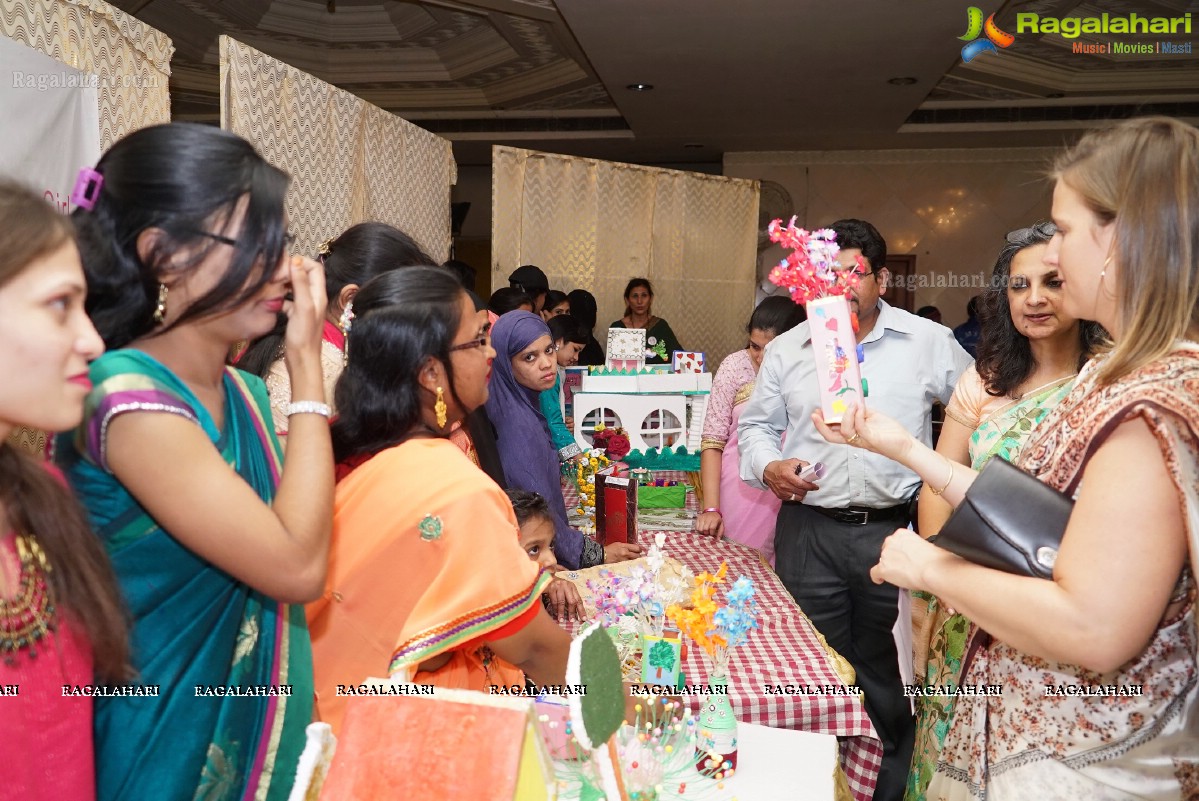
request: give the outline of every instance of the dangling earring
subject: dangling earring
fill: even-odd
[[[157,304],[153,314],[153,320],[156,325],[162,325],[164,321],[167,309],[168,287],[163,283],[159,283],[158,288]]]
[[[437,389],[437,395],[434,408],[436,419],[439,428],[444,428],[447,420],[447,407],[444,400],[444,395],[443,388],[439,386]]]
[[[1100,275],[1099,289],[1104,291],[1104,294],[1109,297],[1116,297],[1113,293],[1106,292],[1104,285],[1104,280],[1106,273],[1106,269],[1110,264],[1114,254],[1109,254],[1103,265]]]
[[[344,335],[348,336],[350,332],[355,315],[353,311],[353,303],[351,299],[344,308],[341,314],[338,325]]]

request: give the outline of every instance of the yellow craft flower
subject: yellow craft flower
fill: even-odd
[[[603,432],[605,429],[605,425],[602,423],[597,423],[594,428],[594,432],[597,433]]]

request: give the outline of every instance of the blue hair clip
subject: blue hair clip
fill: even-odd
[[[80,169],[76,182],[70,196],[70,202],[76,206],[89,211],[93,211],[103,185],[103,175],[88,166]]]

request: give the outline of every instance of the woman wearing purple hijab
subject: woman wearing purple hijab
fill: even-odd
[[[605,562],[614,562],[638,557],[642,552],[638,545],[618,543],[603,547],[569,525],[562,493],[557,452],[553,446],[547,422],[539,410],[539,393],[553,386],[557,368],[554,344],[548,327],[538,315],[522,311],[513,311],[500,316],[491,329],[492,345],[496,352],[486,409],[495,427],[500,458],[509,487],[538,493],[547,501],[555,522],[554,552],[562,565],[570,569],[581,569]]]

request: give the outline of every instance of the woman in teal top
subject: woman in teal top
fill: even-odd
[[[565,462],[579,455],[581,450],[563,416],[562,391],[564,368],[577,364],[579,356],[587,342],[588,334],[571,315],[557,315],[550,318],[547,322],[556,351],[558,368],[554,386],[539,395],[540,409],[548,424],[552,440],[560,461]]]
[[[653,316],[652,305],[654,294],[652,286],[646,278],[633,278],[628,282],[624,294],[626,305],[625,313],[621,320],[614,321],[610,327],[615,328],[641,328],[646,330],[646,364],[671,364],[672,352],[683,349],[669,325],[664,319]]]
[[[319,361],[325,285],[319,263],[286,257],[284,203],[288,177],[260,158],[245,140],[211,126],[173,124],[140,129],[115,144],[97,164],[91,203],[74,212],[89,290],[87,309],[110,351],[90,365],[91,384],[81,427],[59,440],[58,457],[109,554],[131,616],[133,662],[139,684],[155,686],[157,696],[97,698],[95,708],[97,799],[287,799],[312,715],[313,688],[310,644],[301,603],[319,596],[323,589],[331,524],[332,458]],[[271,331],[280,310],[288,312],[287,357],[294,400],[286,465],[274,435],[268,398],[262,380],[224,365],[233,343]]]

